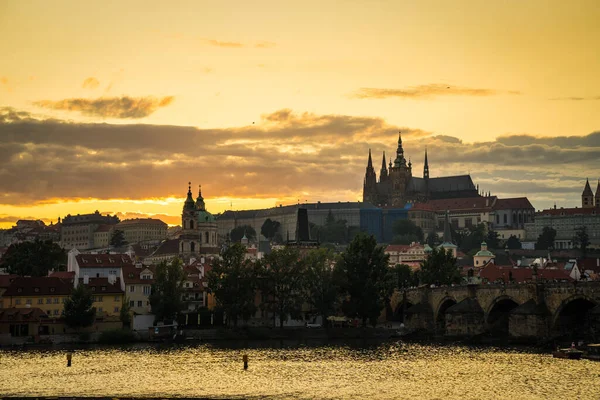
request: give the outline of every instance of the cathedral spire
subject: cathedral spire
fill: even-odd
[[[386,162],[385,151],[383,151],[382,166],[381,165],[380,176],[380,182],[385,182],[383,181],[387,180],[388,172]]]
[[[372,161],[371,150],[369,147],[369,151],[368,164],[367,168],[373,168]]]
[[[428,163],[427,148],[425,151],[424,172],[423,176],[424,178],[425,179],[429,179],[429,168]]]
[[[401,131],[399,131],[398,145],[396,153],[396,158],[394,162],[394,167],[406,166],[406,161],[404,157],[404,152],[402,144]]]

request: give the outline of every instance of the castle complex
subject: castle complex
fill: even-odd
[[[406,203],[425,202],[429,200],[459,198],[480,197],[478,190],[469,175],[463,175],[444,177],[430,178],[427,151],[425,151],[423,178],[413,176],[411,160],[405,159],[401,135],[399,133],[398,145],[394,161],[386,165],[385,151],[383,155],[382,164],[378,181],[373,165],[370,149],[363,188],[363,202],[368,202],[380,207],[385,206],[400,208],[404,207]]]

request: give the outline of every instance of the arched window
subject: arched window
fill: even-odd
[[[191,242],[191,252],[195,252],[195,242]]]
[[[205,242],[208,243],[209,243],[209,232],[205,232]]]
[[[184,244],[182,241],[181,246],[181,250],[183,253],[184,249]]]
[[[190,220],[190,229],[194,229],[194,224],[193,220]]]

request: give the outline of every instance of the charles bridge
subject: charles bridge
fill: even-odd
[[[387,309],[387,320],[402,321],[409,330],[421,330],[449,336],[473,336],[488,332],[495,335],[507,335],[514,338],[534,338],[538,339],[565,336],[569,336],[573,339],[587,337],[598,338],[600,334],[600,282],[577,282],[571,283],[533,282],[518,284],[475,284],[441,287],[423,287],[395,292]]]

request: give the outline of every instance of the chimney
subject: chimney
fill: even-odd
[[[487,208],[489,205],[489,199],[490,198],[486,197],[486,204],[485,204]]]
[[[83,281],[84,285],[88,285],[89,283],[89,277],[86,273],[83,278]]]

